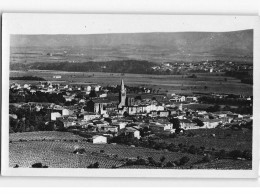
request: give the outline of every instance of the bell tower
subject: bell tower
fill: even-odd
[[[118,108],[121,108],[126,105],[126,87],[125,89],[123,78],[121,81],[121,89],[119,95],[119,103]]]

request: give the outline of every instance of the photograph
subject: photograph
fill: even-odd
[[[78,15],[71,16],[72,20],[66,21],[70,14],[51,16],[47,14],[33,14],[43,19],[43,24],[27,14],[24,19],[22,14],[7,15],[2,26],[11,31],[2,31],[8,40],[3,49],[7,48],[4,58],[7,63],[3,63],[7,71],[3,71],[6,84],[3,93],[7,98],[4,104],[5,125],[2,129],[5,138],[3,170],[10,170],[14,176],[16,172],[37,172],[36,168],[44,168],[40,172],[55,170],[55,172],[77,169],[83,171],[69,171],[74,175],[80,172],[96,171],[110,169],[108,173],[129,173],[131,177],[137,172],[157,172],[164,176],[164,172],[174,177],[176,170],[182,177],[182,171],[198,176],[201,171],[204,175],[208,172],[240,173],[238,177],[256,176],[256,172],[253,166],[259,150],[254,149],[256,134],[253,125],[254,93],[253,89],[256,54],[254,50],[255,21],[259,22],[258,17],[212,16],[186,16],[126,15],[85,15],[77,22]],[[199,29],[191,25],[192,22],[199,26],[210,22],[209,27],[205,26]],[[77,32],[77,23],[82,27]],[[25,21],[24,27],[19,21]]]

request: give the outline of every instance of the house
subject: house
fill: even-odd
[[[106,132],[117,133],[118,131],[118,127],[117,126],[113,126],[107,125],[108,126],[104,126],[102,127],[105,133]]]
[[[140,139],[141,135],[140,137],[140,131],[132,127],[127,127],[124,129],[126,129],[124,133],[125,133],[126,136],[129,136],[134,137],[138,139]]]
[[[61,79],[61,75],[54,75],[53,78],[56,79]]]
[[[118,127],[119,130],[125,128],[127,124],[127,122],[114,122],[110,125]]]
[[[200,128],[208,128],[206,129],[216,128],[221,122],[222,124],[222,120],[220,119],[200,119],[204,124],[205,125]]]
[[[214,112],[214,116],[215,115],[219,118],[223,118],[228,116],[229,115],[234,114],[232,112],[228,111],[217,111],[219,112]]]
[[[61,107],[55,107],[50,111],[53,112],[58,112],[63,116],[69,115],[69,110],[65,108]]]
[[[65,97],[66,102],[70,102],[75,99],[75,96],[73,95],[71,96],[63,95],[64,99]]]
[[[200,127],[196,125],[198,124],[191,122],[193,121],[191,121],[187,119],[180,119],[180,128],[187,130],[196,129],[197,129],[199,128]]]
[[[169,101],[172,102],[184,102],[186,100],[185,96],[182,96],[175,95],[171,96],[171,97]]]
[[[169,115],[169,111],[158,111],[158,116],[161,117],[168,117]]]
[[[68,119],[58,118],[57,120],[56,118],[56,123],[59,128],[67,128],[72,126],[76,126],[76,121],[72,119]]]
[[[91,140],[93,144],[106,144],[107,142],[107,137],[99,135],[96,135],[92,137]]]
[[[98,129],[102,129],[101,128],[108,125],[109,123],[105,121],[97,120],[98,121],[93,121],[93,124],[97,126]]]
[[[56,112],[51,112],[51,120],[53,121],[57,120],[55,119],[62,116],[61,113],[57,112]]]
[[[81,113],[79,116],[79,118],[84,118],[82,119],[88,121],[93,119],[100,118],[100,115],[96,114],[97,113],[87,112],[83,112],[85,113]]]
[[[198,100],[196,96],[187,96],[186,99],[187,102],[196,102]]]

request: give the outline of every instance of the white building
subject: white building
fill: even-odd
[[[106,132],[108,132],[117,133],[118,131],[118,127],[117,126],[113,126],[107,125],[108,126],[103,126],[103,130]]]
[[[106,144],[107,142],[107,137],[98,135],[96,135],[92,137],[92,143],[95,144]]]
[[[61,75],[54,75],[53,78],[56,79],[61,79]]]
[[[95,119],[100,117],[100,115],[93,113],[83,113],[83,120],[89,121],[90,120]]]
[[[56,119],[57,118],[63,116],[58,112],[52,112],[51,115],[51,120],[55,121]]]
[[[139,131],[132,127],[126,127],[125,134],[126,135],[131,135],[136,138],[139,139],[140,139],[141,135],[140,137],[140,131]]]

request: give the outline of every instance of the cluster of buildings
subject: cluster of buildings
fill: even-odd
[[[171,63],[167,62],[156,66],[153,66],[152,69],[156,71],[164,72],[168,71],[169,72],[191,72],[193,71],[210,72],[210,73],[217,72],[235,71],[242,70],[246,70],[248,71],[253,70],[253,66],[249,64],[240,64],[230,61],[222,61],[216,60],[218,61],[211,61],[191,62],[177,62]]]
[[[108,91],[103,91],[100,86],[96,85],[92,87],[88,86],[85,88],[75,86],[73,87],[67,85],[62,87],[48,83],[40,83],[38,88],[32,87],[28,84],[23,87],[33,94],[37,90],[43,92],[63,92],[63,97],[68,101],[72,99],[76,99],[76,95],[73,91],[80,90],[87,94],[94,90],[98,95],[87,99],[83,96],[77,98],[77,103],[73,105],[67,106],[58,105],[53,103],[33,102],[24,103],[19,105],[20,107],[27,106],[37,111],[45,108],[49,117],[49,124],[53,125],[55,129],[65,129],[69,131],[77,132],[91,138],[93,143],[107,143],[107,138],[119,135],[123,133],[126,136],[130,136],[139,139],[145,136],[143,130],[150,131],[145,135],[150,135],[158,133],[167,134],[175,133],[176,127],[170,119],[179,119],[180,129],[191,130],[202,128],[215,128],[219,126],[234,123],[241,123],[251,121],[253,116],[236,114],[229,111],[224,111],[211,113],[204,111],[192,110],[187,108],[183,108],[183,104],[197,103],[199,97],[195,96],[185,96],[173,94],[167,97],[167,95],[156,98],[145,98],[147,97],[137,98],[127,94],[127,90],[122,79],[118,96],[114,96],[111,98],[107,95]],[[14,83],[11,87],[19,90],[20,86]],[[202,124],[198,125],[198,119]],[[16,115],[9,115],[14,118]]]

